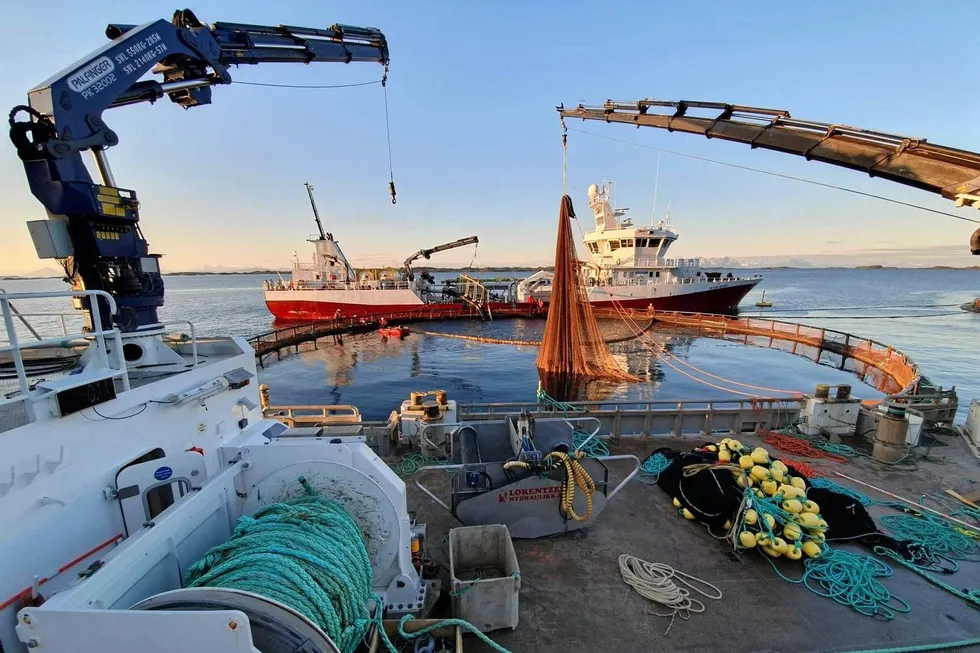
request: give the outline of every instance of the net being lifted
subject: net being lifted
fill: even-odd
[[[571,197],[563,195],[560,208],[554,272],[548,315],[536,365],[543,375],[571,378],[598,378],[625,381],[639,380],[622,370],[608,348],[588,300],[588,291],[582,281],[570,220],[575,217]]]

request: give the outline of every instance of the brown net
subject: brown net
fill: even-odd
[[[569,380],[576,378],[597,378],[626,381],[638,380],[623,371],[613,357],[599,327],[588,298],[587,289],[582,282],[571,226],[574,213],[571,198],[565,194],[561,201],[556,249],[555,266],[547,321],[536,365],[544,377],[563,377]]]

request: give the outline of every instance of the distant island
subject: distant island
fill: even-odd
[[[278,270],[268,270],[230,271],[196,271],[166,272],[162,276],[218,276],[241,275],[249,275],[260,274],[273,275],[278,274]]]
[[[471,268],[457,267],[439,267],[421,266],[412,268],[417,272],[457,272],[469,270],[475,272],[525,272],[529,270],[553,270],[553,266],[542,267],[538,266],[496,267],[497,266]],[[263,274],[272,275],[290,272],[287,270],[251,270],[247,271],[200,271],[166,272],[163,276],[196,276],[249,275]],[[402,269],[396,266],[377,266],[377,269]]]
[[[916,267],[873,265],[862,265],[858,266],[836,266],[814,267],[780,266],[736,267],[705,266],[717,270],[789,270],[814,271],[831,269],[842,270],[852,269],[857,270],[959,270],[980,271],[980,265],[958,267],[941,265]],[[553,271],[553,266],[529,266],[494,266],[473,268],[455,267],[415,267],[415,271],[422,271],[443,273],[467,271],[478,272],[507,273],[543,270]],[[189,271],[165,272],[164,276],[170,277],[183,276],[218,276],[263,275],[273,276],[283,273],[288,273],[288,270],[257,269],[238,271]],[[25,275],[0,275],[0,281],[18,281],[52,279],[64,279],[64,274],[54,274],[54,270],[43,270],[44,274],[29,273]],[[400,269],[395,266],[378,266],[379,269],[384,268]]]
[[[966,266],[962,267],[948,266],[937,265],[939,266],[917,267],[902,267],[894,266],[872,265],[864,265],[862,266],[856,266],[852,269],[859,270],[896,270],[901,269],[924,270],[980,270],[980,265],[976,266]]]

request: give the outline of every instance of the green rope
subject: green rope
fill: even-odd
[[[828,453],[849,458],[854,458],[868,455],[846,444],[829,442],[825,437],[819,434],[813,435],[806,434],[799,430],[791,427],[782,431],[786,434],[806,441],[812,446]]]
[[[969,646],[980,645],[980,638],[968,639],[936,644],[914,645],[875,649],[867,649],[842,652],[843,653],[915,653],[938,650],[946,650],[954,648],[960,648]]]
[[[795,580],[787,577],[779,571],[774,562],[767,556],[763,554],[780,577],[793,584],[801,584],[817,596],[830,598],[839,603],[850,607],[860,614],[890,620],[900,613],[908,613],[911,609],[910,605],[898,596],[894,596],[878,579],[892,576],[894,572],[891,567],[875,558],[825,546],[821,557],[806,560],[803,576]]]
[[[873,505],[877,502],[861,492],[839,484],[827,478],[815,478],[810,480],[810,486],[816,488],[829,490],[835,493],[844,495],[858,502],[865,507]]]
[[[447,627],[459,627],[470,631],[488,646],[499,653],[510,653],[510,651],[492,640],[467,621],[456,619],[447,619],[411,632],[405,631],[404,626],[412,617],[411,615],[405,615],[400,621],[398,625],[398,633],[400,637],[409,640],[423,637],[436,630]]]
[[[880,518],[879,522],[899,539],[908,540],[924,545],[930,551],[951,560],[977,561],[977,555],[980,551],[980,544],[963,535],[942,519],[924,514],[920,516],[902,515],[888,515]]]
[[[572,448],[576,451],[580,451],[588,457],[610,456],[610,452],[609,445],[597,435],[593,436],[585,431],[575,430],[573,434]]]
[[[649,485],[656,484],[659,480],[660,474],[668,468],[672,461],[668,460],[662,453],[656,453],[649,456],[641,463],[640,472],[637,477],[639,481]]]
[[[424,466],[443,465],[448,465],[452,464],[450,460],[442,458],[433,458],[427,457],[417,451],[403,455],[398,463],[391,466],[396,473],[401,476],[410,476],[416,473],[417,470]],[[456,470],[447,470],[451,472]]]
[[[187,587],[221,587],[251,592],[274,600],[295,609],[324,631],[343,653],[354,652],[374,622],[366,606],[375,598],[372,593],[372,570],[361,531],[340,504],[316,497],[305,479],[300,479],[308,495],[288,502],[267,505],[250,517],[241,517],[229,541],[209,549],[202,559],[188,568]]]
[[[343,653],[354,653],[374,626],[390,653],[398,653],[382,627],[382,600],[372,592],[373,572],[361,530],[340,504],[317,496],[308,482],[302,476],[299,480],[307,495],[300,498],[266,506],[250,517],[241,517],[230,539],[214,547],[187,570],[186,587],[220,587],[251,592],[279,602],[301,613],[324,632]],[[403,625],[414,616],[406,614],[399,624],[399,634],[408,639],[419,637],[438,628],[456,626],[471,630],[499,653],[509,653],[465,621],[454,619],[442,621],[414,633],[405,633]],[[376,606],[372,615],[369,605]]]
[[[912,563],[908,562],[895,552],[882,546],[878,546],[874,549],[876,554],[889,558],[898,562],[909,569],[920,575],[931,583],[955,595],[971,604],[975,607],[980,608],[980,590],[974,589],[959,590],[943,582],[934,576],[921,569]]]
[[[578,407],[568,403],[561,402],[551,397],[544,389],[539,386],[536,397],[538,402],[552,409],[565,413],[573,411],[578,412],[588,412],[586,409]]]

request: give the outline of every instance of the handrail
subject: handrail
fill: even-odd
[[[159,326],[164,327],[179,325],[187,325],[190,330],[192,349],[192,360],[193,358],[192,368],[196,368],[198,365],[198,348],[195,325],[189,321],[174,321],[172,322],[160,323]]]
[[[17,309],[12,305],[10,305],[10,309],[14,315],[20,319],[20,320],[36,339],[40,339],[40,335],[25,318],[25,316]],[[6,290],[0,287],[0,294],[8,294]],[[64,320],[62,319],[63,332],[64,330]]]
[[[887,344],[868,338],[827,328],[754,316],[741,316],[735,317],[726,315],[675,311],[654,311],[651,318],[675,326],[697,328],[718,332],[785,340],[807,344],[857,360],[878,370],[891,378],[901,389],[898,394],[908,394],[915,391],[922,377],[918,365],[906,354]],[[894,369],[894,364],[900,365],[904,373],[900,378]]]
[[[28,382],[27,373],[23,359],[22,350],[50,346],[61,346],[70,339],[94,339],[96,344],[94,361],[101,368],[111,370],[114,376],[120,377],[124,388],[127,392],[131,388],[125,363],[120,356],[118,360],[121,367],[117,368],[110,363],[106,341],[107,336],[112,338],[115,350],[121,354],[122,350],[121,334],[118,328],[106,329],[102,327],[100,298],[105,299],[111,313],[115,314],[118,310],[114,298],[107,292],[100,290],[86,290],[82,291],[57,291],[9,293],[0,291],[0,311],[3,315],[4,326],[7,332],[8,344],[0,347],[0,353],[11,352],[18,381],[19,393],[9,398],[0,399],[0,406],[20,401],[27,402],[37,397]],[[91,331],[70,335],[66,334],[59,338],[39,338],[26,344],[21,344],[13,321],[14,311],[10,300],[54,298],[66,298],[68,297],[88,297],[93,323],[98,326]]]

